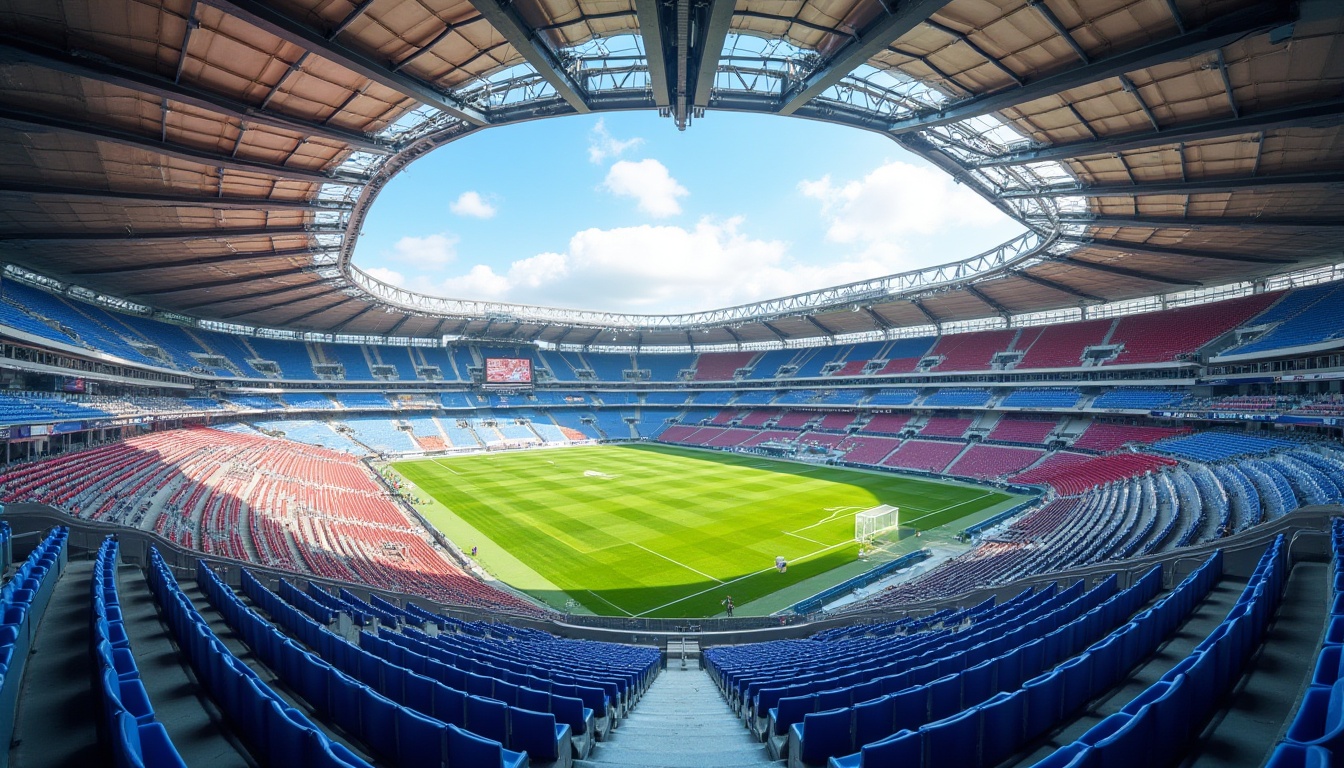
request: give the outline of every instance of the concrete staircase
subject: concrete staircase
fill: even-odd
[[[601,766],[628,766],[634,768],[741,768],[784,765],[784,761],[773,761],[768,758],[763,744],[752,738],[740,719],[734,715],[706,672],[696,667],[683,669],[674,663],[659,676],[640,700],[634,710],[604,742],[598,742],[588,760],[575,761],[576,768],[597,768]]]

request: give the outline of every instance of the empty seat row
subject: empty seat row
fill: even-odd
[[[268,598],[263,597],[262,608],[305,629],[296,633],[298,639],[290,638],[250,608],[203,562],[197,563],[197,582],[206,596],[262,663],[308,702],[318,714],[369,746],[381,762],[402,767],[445,764],[451,768],[496,766],[514,768],[528,765],[527,754],[506,750],[497,742],[488,740],[439,718],[433,706],[423,712],[396,701],[406,698],[404,679],[384,680],[380,673],[381,692],[341,671],[318,654],[304,648],[319,648],[324,628],[267,590]],[[245,571],[244,583],[260,584]]]
[[[138,768],[142,766],[185,767],[164,726],[158,722],[143,683],[122,622],[116,578],[118,542],[110,536],[103,541],[96,555],[91,583],[93,635],[92,642],[97,671],[96,691],[101,699],[104,729],[111,741],[114,764],[120,768]]]
[[[1113,766],[1173,764],[1181,757],[1187,744],[1199,735],[1217,707],[1220,698],[1241,678],[1245,664],[1260,642],[1282,594],[1285,556],[1283,536],[1279,536],[1262,556],[1253,575],[1225,619],[1210,632],[1190,654],[1122,708],[1120,712],[1109,715],[1074,742],[1063,747],[1037,763],[1035,768],[1102,768]]]
[[[1222,553],[1215,553],[1166,596],[1095,642],[1086,630],[1086,617],[1056,630],[1056,658],[1067,658],[1033,677],[1028,662],[1042,653],[1042,648],[1027,654],[1033,643],[1015,650],[1020,658],[1001,657],[989,691],[995,693],[977,704],[916,727],[903,728],[883,740],[856,746],[858,752],[840,757],[831,756],[827,764],[832,768],[897,765],[930,766],[954,765],[971,767],[996,765],[1053,729],[1061,720],[1079,711],[1085,703],[1114,686],[1138,661],[1154,652],[1160,643],[1181,624],[1221,575]],[[1160,588],[1160,570],[1155,569],[1127,591],[1136,598]],[[1044,638],[1035,642],[1048,649],[1051,644]],[[966,681],[978,682],[968,669]],[[1141,606],[1147,599],[1127,601]],[[942,694],[951,698],[950,688]],[[982,683],[975,690],[984,692]]]
[[[157,549],[150,548],[149,584],[180,647],[206,689],[236,726],[237,731],[260,762],[272,765],[303,765],[324,768],[368,768],[368,763],[339,743],[332,740],[301,712],[291,707],[278,695],[244,662],[235,656],[215,634],[184,592]]]
[[[32,551],[0,590],[0,701],[0,712],[14,713],[20,692],[23,673],[38,623],[44,612],[67,561],[68,528],[58,527],[52,530]],[[13,718],[0,718],[1,735],[8,743],[14,724]]]

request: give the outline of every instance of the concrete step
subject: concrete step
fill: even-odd
[[[782,765],[782,761],[770,761],[762,744],[755,740],[731,711],[705,671],[672,668],[659,675],[633,711],[607,741],[599,743],[587,760],[575,761],[576,768],[609,768],[616,766],[635,768],[757,768]]]

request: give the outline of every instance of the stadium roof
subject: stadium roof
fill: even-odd
[[[735,0],[22,0],[0,7],[0,259],[63,281],[184,315],[239,324],[355,335],[464,336],[563,343],[714,344],[790,340],[1040,311],[1246,280],[1341,259],[1344,225],[1344,5],[1330,0]],[[1029,227],[1026,235],[1000,249],[944,267],[737,308],[659,317],[529,307],[422,296],[379,283],[349,264],[362,219],[384,183],[418,156],[482,128],[543,117],[627,109],[658,110],[681,128],[713,110],[739,110],[824,120],[884,133],[978,191]]]

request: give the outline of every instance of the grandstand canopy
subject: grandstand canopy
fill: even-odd
[[[1344,238],[1344,5],[1331,0],[699,0],[15,0],[0,7],[0,260],[70,283],[174,313],[231,323],[355,335],[458,336],[571,344],[701,345],[791,340],[1033,312],[1248,280],[1339,259]],[[384,183],[419,156],[477,130],[541,117],[633,109],[658,110],[683,129],[714,110],[738,110],[830,121],[884,134],[939,166],[1024,223],[1028,234],[987,255],[949,254],[949,266],[742,307],[660,317],[540,308],[422,296],[376,282],[349,263],[361,223]]]

